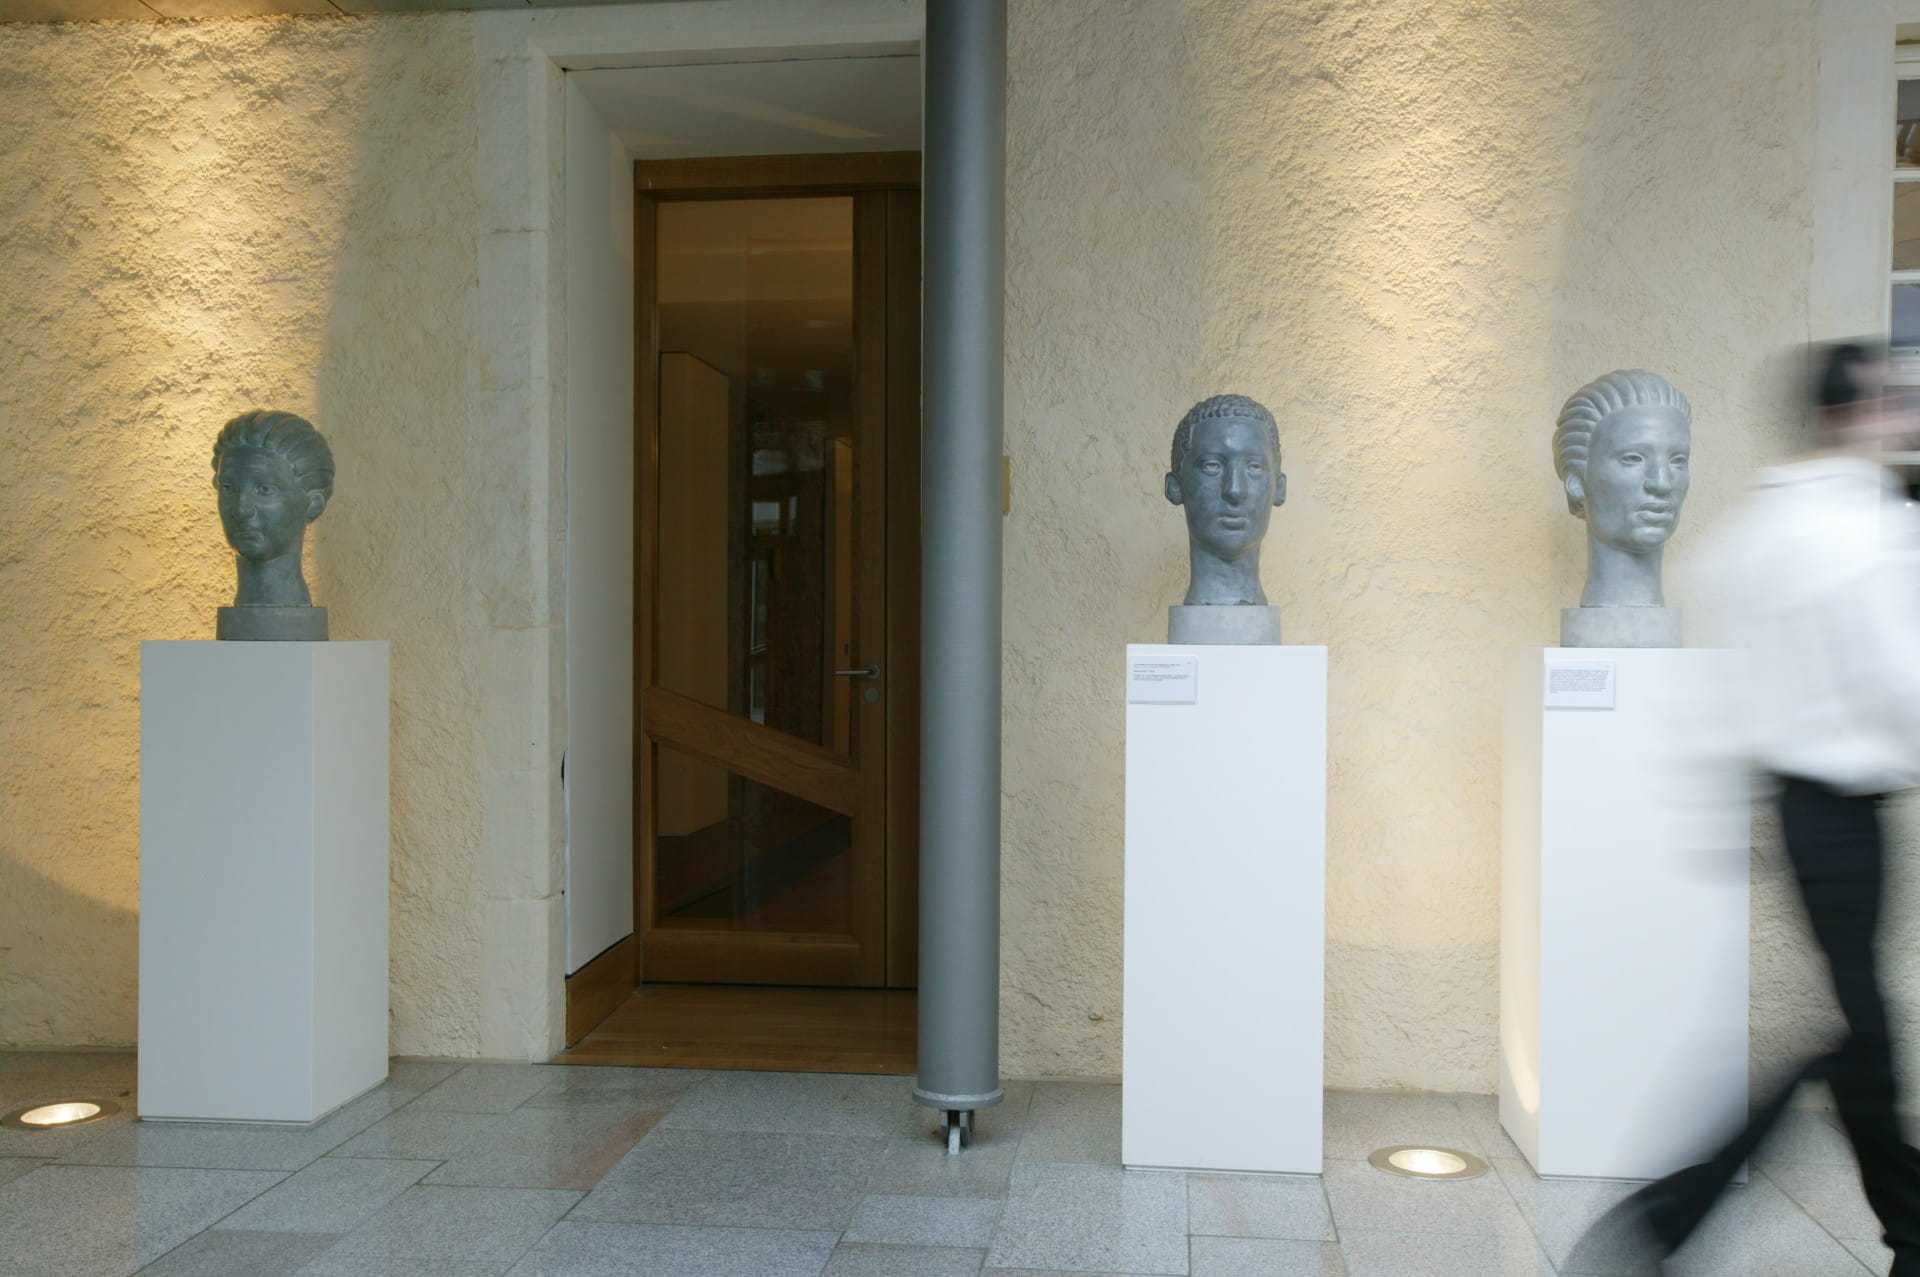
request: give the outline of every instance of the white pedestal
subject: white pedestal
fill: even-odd
[[[389,652],[387,642],[149,642],[142,643],[138,1111],[142,1118],[310,1122],[383,1081],[388,1062]]]
[[[1694,691],[1716,677],[1725,653],[1694,649],[1546,648],[1520,652],[1510,674],[1505,742],[1501,927],[1501,1122],[1541,1176],[1652,1179],[1705,1159],[1746,1115],[1747,1078],[1749,810],[1743,794],[1714,788],[1685,743],[1700,736],[1687,718]],[[1614,708],[1549,708],[1548,670],[1568,663],[1612,665]]]
[[[1122,1161],[1128,1166],[1317,1174],[1322,1166],[1327,658],[1325,647],[1130,645],[1127,707]],[[1195,703],[1132,703],[1133,671],[1139,661],[1195,661]]]

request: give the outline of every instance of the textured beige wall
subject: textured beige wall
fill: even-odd
[[[1776,350],[1806,335],[1815,60],[1812,5],[1796,2],[1243,0],[1085,5],[1015,0],[1011,13],[1007,435],[1017,478],[1008,536],[1004,1043],[1011,1074],[1118,1074],[1120,1066],[1122,644],[1158,640],[1186,579],[1181,519],[1157,494],[1173,422],[1197,397],[1226,390],[1255,395],[1279,416],[1291,497],[1273,521],[1262,571],[1290,641],[1331,647],[1327,1077],[1331,1086],[1494,1089],[1497,1035],[1499,681],[1507,648],[1555,641],[1558,607],[1577,601],[1585,543],[1552,478],[1549,438],[1560,399],[1589,377],[1623,364],[1665,371],[1695,402],[1697,471],[1678,550],[1735,492],[1751,462],[1786,445],[1791,417],[1763,374]],[[1757,891],[1755,1017],[1765,1057],[1804,1023],[1816,985],[1797,948],[1787,897],[1766,877]],[[1212,795],[1259,822],[1261,795]],[[1260,1014],[1255,973],[1221,972],[1247,984],[1248,1014]]]
[[[1276,519],[1264,571],[1292,641],[1330,645],[1329,1079],[1333,1085],[1493,1088],[1496,1032],[1498,658],[1508,646],[1549,641],[1581,578],[1582,531],[1556,496],[1547,443],[1559,399],[1595,372],[1633,363],[1665,371],[1695,400],[1699,464],[1677,552],[1791,431],[1766,361],[1806,331],[1814,48],[1810,2],[1347,0],[1013,0],[1009,114],[1008,435],[1017,481],[1008,533],[1004,1060],[1008,1074],[1116,1075],[1120,1068],[1121,645],[1158,638],[1185,576],[1179,515],[1157,496],[1171,423],[1198,396],[1229,389],[1262,397],[1280,416],[1293,495]],[[538,1039],[551,902],[550,556],[551,458],[529,420],[538,334],[509,314],[496,348],[481,314],[487,274],[538,272],[542,223],[499,191],[527,174],[476,140],[526,89],[459,15],[0,28],[0,346],[10,364],[0,379],[0,1044],[129,1042],[133,1032],[138,639],[204,635],[228,585],[205,457],[216,426],[239,407],[269,403],[312,412],[342,457],[339,499],[315,530],[311,574],[339,635],[394,639],[394,1048],[472,1055]],[[1755,1055],[1772,1062],[1823,1019],[1819,988],[1772,851],[1762,847],[1755,897]],[[1889,948],[1914,949],[1903,919]]]
[[[339,460],[336,500],[310,534],[309,578],[337,636],[393,640],[393,1004],[396,1050],[476,1053],[478,909],[468,885],[483,805],[480,731],[486,613],[470,549],[485,544],[501,457],[471,430],[476,329],[474,65],[465,17],[364,21],[270,20],[0,27],[0,352],[0,817],[0,1045],[125,1043],[133,1039],[136,962],[139,640],[206,637],[233,580],[210,489],[209,444],[222,421],[248,406],[277,406],[312,414]]]

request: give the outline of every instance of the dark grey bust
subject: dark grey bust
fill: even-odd
[[[220,609],[216,636],[223,639],[323,640],[327,637],[325,608],[313,608],[303,569],[304,535],[308,524],[319,517],[333,494],[334,464],[329,447],[311,423],[288,411],[254,410],[234,418],[221,430],[213,449],[214,478],[223,530],[236,555],[237,586],[233,606]]]
[[[1188,527],[1190,583],[1182,605],[1169,610],[1169,643],[1278,644],[1279,610],[1268,605],[1259,575],[1259,551],[1274,508],[1285,502],[1286,488],[1276,421],[1265,407],[1244,395],[1215,395],[1193,406],[1176,425],[1164,488],[1167,501],[1183,509]]]
[[[1588,573],[1579,608],[1563,610],[1562,646],[1670,647],[1680,645],[1680,612],[1665,606],[1662,584],[1662,549],[1675,530],[1689,485],[1691,408],[1685,397],[1662,376],[1642,370],[1614,370],[1580,388],[1561,408],[1554,436],[1555,463],[1571,512],[1588,524]]]

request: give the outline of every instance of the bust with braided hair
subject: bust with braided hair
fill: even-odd
[[[1563,646],[1678,646],[1679,612],[1665,607],[1661,580],[1663,547],[1673,534],[1689,485],[1691,407],[1684,396],[1662,376],[1641,370],[1614,370],[1580,388],[1562,405],[1554,435],[1554,462],[1571,512],[1588,524],[1588,572],[1580,606],[1563,614]]]

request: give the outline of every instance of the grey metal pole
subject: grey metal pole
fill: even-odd
[[[920,957],[917,1101],[940,1110],[950,1153],[970,1137],[973,1113],[1003,1099],[998,1068],[1004,247],[1006,0],[927,0],[924,64],[923,537]]]

